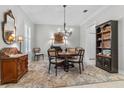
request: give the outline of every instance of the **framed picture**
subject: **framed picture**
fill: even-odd
[[[64,43],[64,37],[63,33],[59,32],[55,33],[54,34],[54,44],[59,44]]]

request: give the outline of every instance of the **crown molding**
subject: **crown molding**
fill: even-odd
[[[99,14],[106,9],[110,7],[110,5],[106,5],[108,6],[104,6],[95,12],[90,16],[86,19],[84,19],[86,20],[82,19],[82,23],[79,25],[81,26],[88,22],[88,21],[94,17]]]

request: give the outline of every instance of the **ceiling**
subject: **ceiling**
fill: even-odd
[[[64,15],[64,10],[62,5],[22,5],[20,6],[21,8],[32,21],[35,24],[46,24],[59,25],[63,25]],[[100,9],[105,6],[97,5],[68,5],[66,8],[66,24],[69,25],[79,25],[84,21],[90,17]],[[85,9],[89,11],[85,13],[83,13],[83,12]]]

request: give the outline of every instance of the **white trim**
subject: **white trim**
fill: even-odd
[[[120,70],[120,68],[118,72],[120,74],[124,74],[124,70]]]

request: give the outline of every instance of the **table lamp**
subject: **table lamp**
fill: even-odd
[[[23,36],[18,36],[17,41],[19,42],[20,46],[20,51],[21,53],[21,48],[23,40]]]

